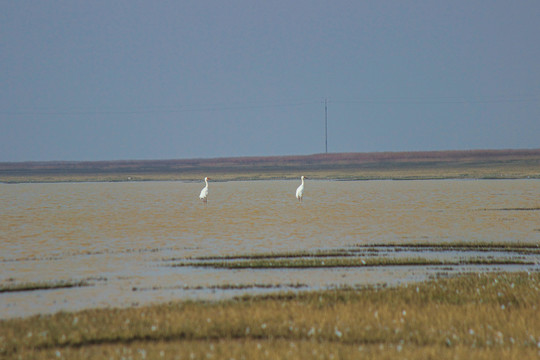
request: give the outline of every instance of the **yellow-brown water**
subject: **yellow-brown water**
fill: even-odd
[[[229,284],[288,284],[301,283],[314,288],[332,285],[386,283],[422,279],[430,274],[423,269],[413,268],[277,270],[241,270],[233,271],[193,268],[176,268],[164,265],[164,259],[198,256],[342,248],[357,244],[471,241],[540,243],[540,180],[418,181],[307,181],[304,200],[301,204],[294,197],[297,181],[210,182],[209,200],[205,206],[197,197],[204,184],[177,182],[72,183],[0,185],[0,283],[87,279],[94,285],[82,288],[0,294],[0,318],[100,306],[123,306],[191,297],[220,297],[223,292],[192,290],[198,286]],[[151,289],[160,288],[156,291],[132,291],[136,288]]]

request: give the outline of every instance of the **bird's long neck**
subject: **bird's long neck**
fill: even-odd
[[[206,178],[205,181],[206,187],[208,187],[208,182]]]
[[[304,185],[304,178],[302,178],[301,181],[302,181],[302,185]]]

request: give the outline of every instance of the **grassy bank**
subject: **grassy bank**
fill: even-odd
[[[435,280],[420,284],[390,288],[343,289],[323,291],[286,293],[216,302],[183,302],[138,308],[83,311],[0,321],[0,355],[10,358],[48,359],[52,358],[87,359],[117,358],[150,359],[231,359],[307,359],[365,358],[369,359],[402,358],[418,358],[533,359],[540,355],[540,273],[501,273],[497,274],[466,275],[456,278]]]

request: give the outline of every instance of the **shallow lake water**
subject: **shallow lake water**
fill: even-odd
[[[306,250],[342,249],[357,245],[390,243],[493,242],[540,243],[540,180],[336,181],[306,181],[304,202],[300,203],[293,197],[299,181],[210,182],[209,203],[203,204],[197,196],[205,183],[175,182],[66,183],[44,184],[0,184],[0,284],[70,280],[86,280],[91,286],[63,289],[0,293],[0,318],[106,306],[121,307],[189,298],[221,298],[245,293],[284,290],[297,283],[313,289],[344,285],[392,284],[423,280],[440,272],[511,270],[538,270],[538,265],[531,266],[423,267],[398,267],[280,270],[223,270],[189,267],[172,267],[167,260],[212,255],[216,256]],[[274,289],[216,290],[213,286],[228,284],[275,285]]]

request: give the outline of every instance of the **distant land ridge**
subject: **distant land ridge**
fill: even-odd
[[[257,156],[187,159],[149,160],[81,161],[52,161],[0,162],[0,182],[52,181],[97,181],[199,179],[202,174],[223,174],[223,180],[241,179],[288,178],[297,177],[298,172],[309,173],[315,178],[342,178],[346,179],[409,178],[485,177],[490,178],[540,177],[540,149],[510,149],[506,150],[473,150],[348,153],[338,153],[278,156]],[[480,177],[473,169],[485,169]],[[485,172],[489,168],[494,171]],[[501,175],[500,170],[506,170]]]

